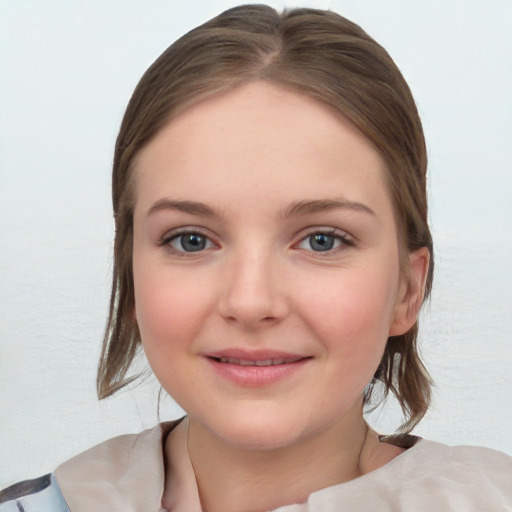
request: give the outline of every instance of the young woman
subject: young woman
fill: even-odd
[[[113,172],[113,202],[116,227],[113,283],[109,318],[98,375],[98,395],[103,399],[126,385],[133,359],[141,346],[161,386],[188,414],[183,420],[163,424],[142,433],[112,439],[68,461],[27,493],[18,486],[3,492],[4,507],[30,509],[35,489],[54,490],[62,506],[76,512],[95,510],[123,511],[222,512],[377,510],[505,510],[512,505],[512,458],[485,448],[449,447],[407,434],[428,411],[431,381],[417,353],[417,315],[431,288],[433,272],[432,241],[427,221],[425,145],[420,120],[408,86],[386,51],[357,26],[333,12],[301,9],[279,13],[266,6],[244,6],[229,10],[192,31],[173,44],[145,73],[130,100],[117,140]],[[401,435],[381,437],[364,422],[363,409],[388,393],[396,395],[406,418]]]

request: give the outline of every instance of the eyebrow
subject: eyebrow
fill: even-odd
[[[218,216],[213,209],[208,206],[204,203],[186,200],[172,200],[167,198],[163,198],[155,202],[150,208],[147,213],[148,216],[156,212],[164,210],[175,210],[193,215],[208,216]]]
[[[363,203],[340,199],[323,200],[305,200],[296,202],[287,207],[282,214],[283,219],[287,219],[291,217],[304,216],[335,209],[346,209],[365,213],[374,216],[376,215],[374,211]]]
[[[304,200],[293,203],[284,210],[280,216],[284,219],[288,219],[292,217],[297,217],[310,215],[321,212],[337,209],[345,209],[362,212],[375,216],[375,212],[370,208],[362,203],[347,200],[325,199],[320,200]],[[163,198],[155,202],[148,211],[148,216],[159,211],[168,210],[173,210],[182,212],[193,215],[219,217],[220,215],[215,212],[212,208],[203,203],[194,201]]]

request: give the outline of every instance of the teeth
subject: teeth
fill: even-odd
[[[272,360],[264,360],[262,361],[256,361],[255,364],[257,366],[270,366],[276,364],[278,364]]]
[[[276,359],[260,360],[256,361],[252,360],[247,360],[232,358],[224,357],[220,357],[219,360],[222,363],[226,363],[238,365],[243,366],[257,366],[261,367],[279,365],[287,363],[295,362],[299,359],[294,359],[286,360],[282,358]]]

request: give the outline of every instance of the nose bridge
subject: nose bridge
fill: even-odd
[[[248,327],[254,327],[263,322],[278,321],[286,312],[285,298],[279,282],[279,258],[268,248],[249,243],[240,246],[233,252],[227,266],[227,272],[222,303],[222,313],[224,317]]]

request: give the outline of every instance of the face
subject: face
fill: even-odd
[[[285,446],[318,434],[353,414],[361,415],[362,393],[379,364],[388,337],[399,329],[405,287],[400,278],[397,233],[390,196],[385,185],[385,166],[378,153],[349,122],[312,98],[269,83],[255,82],[196,104],[175,117],[140,153],[136,162],[136,196],[133,257],[136,315],[146,356],[161,385],[196,422],[220,439],[235,445],[269,448]]]

